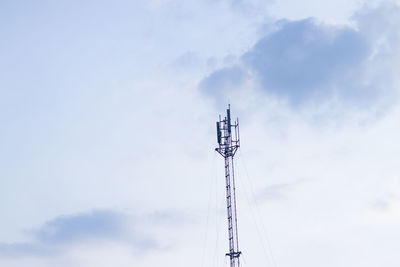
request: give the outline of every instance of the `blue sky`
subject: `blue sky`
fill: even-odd
[[[4,1],[0,3],[0,123],[0,209],[2,220],[0,231],[0,266],[138,266],[175,265],[222,266],[227,248],[222,160],[215,153],[215,121],[229,103],[241,122],[242,149],[237,156],[240,240],[246,266],[398,266],[400,262],[397,256],[400,215],[400,180],[398,174],[399,122],[400,3],[396,1],[270,0],[122,1]]]

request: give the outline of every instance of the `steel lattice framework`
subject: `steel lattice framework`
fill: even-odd
[[[237,118],[232,125],[230,110],[230,106],[229,104],[226,115],[223,119],[219,115],[219,120],[216,124],[217,128],[217,136],[218,146],[215,150],[224,157],[225,167],[226,193],[227,211],[228,226],[229,252],[225,255],[230,257],[230,267],[240,267],[240,262],[239,258],[241,253],[239,250],[238,237],[237,214],[236,203],[236,194],[234,172],[234,156],[240,145],[239,130],[239,121]]]

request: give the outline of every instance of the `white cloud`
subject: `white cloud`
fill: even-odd
[[[274,30],[262,38],[250,49],[242,55],[242,59],[239,64],[217,70],[205,78],[200,84],[200,88],[215,98],[224,99],[234,90],[241,90],[244,94],[252,92],[247,90],[249,81],[265,93],[265,98],[275,97],[286,102],[293,108],[317,108],[316,112],[327,112],[327,115],[345,113],[344,117],[358,109],[368,110],[373,114],[380,113],[392,105],[396,98],[398,91],[398,79],[392,72],[398,68],[395,60],[398,56],[399,39],[396,32],[399,7],[392,4],[388,4],[375,9],[365,8],[354,16],[356,28],[346,25],[330,25],[310,19],[294,21],[277,21]],[[352,112],[344,112],[348,109]]]
[[[333,104],[314,108],[306,104],[303,113],[287,108],[279,97],[265,97],[265,91],[255,89],[256,81],[248,78],[236,91],[225,87],[224,96],[217,108],[197,88],[199,81],[211,70],[237,64],[239,69],[246,69],[245,76],[255,74],[237,57],[252,49],[258,38],[259,28],[265,21],[264,15],[241,15],[237,6],[232,9],[231,2],[189,2],[160,1],[149,7],[148,2],[126,7],[119,2],[104,6],[88,4],[84,12],[71,6],[65,13],[60,8],[48,9],[40,21],[40,5],[29,14],[36,17],[35,23],[13,20],[15,8],[7,17],[16,35],[12,38],[8,35],[2,68],[1,91],[1,140],[0,209],[2,216],[1,244],[41,242],[24,234],[23,229],[42,229],[46,222],[62,214],[77,214],[83,211],[103,209],[135,215],[128,229],[128,236],[156,239],[163,249],[137,253],[121,239],[105,236],[102,242],[82,240],[69,243],[62,252],[51,257],[9,257],[0,259],[0,266],[108,266],[113,265],[146,267],[188,265],[201,256],[205,267],[223,263],[227,245],[224,195],[223,162],[213,154],[215,142],[215,121],[230,97],[233,116],[240,116],[243,152],[237,155],[237,167],[239,214],[239,239],[247,265],[266,266],[261,241],[268,239],[254,224],[252,212],[264,222],[278,266],[375,266],[385,258],[385,266],[397,267],[398,207],[398,123],[400,116],[396,106],[368,124],[361,124],[357,117],[364,112],[357,108],[345,110],[354,115],[338,125],[335,115],[319,118],[315,113],[326,115]],[[367,9],[355,16],[358,26],[330,21],[342,15],[342,10],[329,10],[333,14],[326,23],[318,8],[308,14],[320,19],[305,25],[326,40],[330,36],[323,30],[333,33],[333,40],[343,32],[365,37],[368,44],[378,41],[376,36],[385,36],[368,59],[380,63],[367,69],[363,78],[370,78],[371,84],[381,84],[389,65],[399,66],[393,55],[396,48],[395,28],[397,12],[383,8],[379,16]],[[243,165],[245,160],[256,197],[275,185],[288,185],[301,181],[307,181],[274,193],[285,197],[259,202],[253,200]],[[28,50],[18,50],[18,44],[29,44],[29,25],[36,25],[37,34]],[[289,23],[299,24],[301,10],[284,24],[274,25],[267,33],[272,34]],[[65,22],[62,14],[72,14],[80,19]],[[385,209],[375,209],[378,200],[388,203]],[[395,78],[389,78],[387,88],[392,88]],[[66,35],[73,44],[61,42]],[[80,27],[81,18],[88,23]],[[170,210],[185,214],[176,216]],[[75,36],[73,29],[81,31]],[[324,77],[324,81],[337,82]]]

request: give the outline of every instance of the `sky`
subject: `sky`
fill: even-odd
[[[245,0],[53,1],[6,1],[0,1],[0,156],[0,266],[14,267],[31,266],[39,267],[176,266],[220,267],[228,264],[225,254],[228,249],[223,159],[214,151],[216,144],[215,122],[230,103],[232,115],[240,118],[241,146],[235,157],[238,206],[239,241],[243,266],[300,267],[399,266],[398,245],[400,230],[399,122],[400,118],[400,2],[388,0],[297,0]]]

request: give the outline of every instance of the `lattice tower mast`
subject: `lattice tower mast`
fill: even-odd
[[[239,130],[239,121],[237,118],[232,125],[231,120],[230,106],[229,104],[226,115],[223,119],[219,115],[219,120],[216,124],[217,128],[217,136],[218,146],[215,150],[224,157],[225,166],[226,194],[228,227],[229,251],[230,252],[225,255],[230,257],[230,267],[240,267],[240,262],[239,258],[241,253],[239,250],[238,237],[237,217],[235,183],[234,174],[234,156],[240,145]]]

